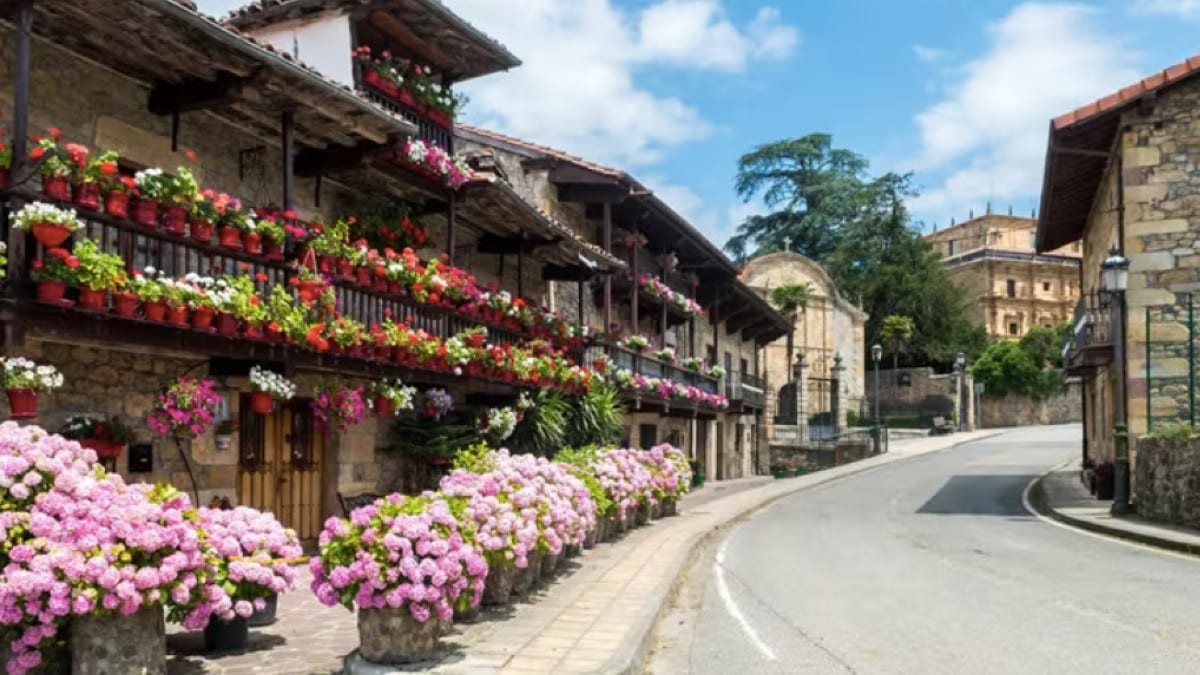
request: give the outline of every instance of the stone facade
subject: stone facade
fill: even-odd
[[[950,279],[965,289],[970,300],[969,309],[973,318],[985,327],[992,337],[1000,339],[1017,339],[1034,326],[1053,326],[1072,320],[1079,297],[1079,242],[1043,255],[1035,255],[1033,243],[1036,221],[1028,218],[987,214],[950,228],[929,234],[926,239],[942,256]]]
[[[1136,461],[1134,481],[1136,498],[1135,502],[1138,515],[1144,518],[1186,527],[1200,528],[1200,438],[1182,439],[1139,438],[1136,444]]]

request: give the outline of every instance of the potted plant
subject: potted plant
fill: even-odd
[[[648,347],[649,341],[646,337],[639,335],[632,335],[626,338],[625,343],[626,348],[632,351],[640,353]]]
[[[397,414],[404,411],[413,409],[416,392],[414,387],[404,386],[400,380],[389,380],[385,379],[372,384],[370,388],[371,406],[378,416],[385,417]]]
[[[240,202],[226,193],[219,193],[209,189],[203,189],[193,203],[190,227],[190,235],[192,239],[204,243],[211,243],[214,226],[225,220],[229,210],[240,208]]]
[[[165,231],[176,236],[185,236],[190,212],[199,194],[199,189],[195,178],[190,170],[185,167],[178,167],[174,176],[165,176],[160,197],[163,210],[163,226]]]
[[[86,238],[75,245],[73,252],[79,263],[77,271],[77,280],[80,287],[79,300],[79,308],[99,311],[105,309],[106,294],[110,291],[123,287],[127,279],[124,260],[120,255],[104,253],[94,241]]]
[[[0,189],[8,187],[10,180],[12,160],[12,153],[11,146],[4,139],[4,131],[0,128]]]
[[[238,275],[223,278],[230,293],[229,300],[226,304],[226,314],[218,318],[218,333],[222,332],[222,319],[228,317],[236,330],[236,321],[241,321],[244,326],[245,336],[249,338],[262,338],[262,325],[268,314],[268,308],[259,296],[252,280],[248,276]],[[255,279],[261,283],[266,283],[267,279],[265,274],[260,273]]]
[[[147,227],[155,227],[158,222],[160,203],[165,200],[168,193],[171,189],[171,178],[164,173],[161,168],[148,168],[137,172],[134,177],[134,188],[138,198],[134,206],[132,218],[135,222]]]
[[[265,415],[271,412],[275,400],[286,401],[294,397],[296,390],[296,386],[282,375],[255,365],[249,373],[249,379],[252,390],[249,396],[251,408],[254,413],[260,415]]]
[[[352,426],[362,421],[366,416],[368,406],[365,400],[365,387],[360,386],[352,388],[341,385],[333,385],[316,389],[310,405],[313,415],[314,425],[328,436],[336,432],[345,433]]]
[[[32,267],[31,278],[38,283],[37,298],[40,302],[59,304],[65,303],[64,296],[67,285],[74,285],[78,283],[78,271],[80,264],[78,259],[65,249],[61,248],[50,248],[45,250],[45,257],[34,261]]]
[[[9,402],[11,418],[16,419],[37,417],[37,392],[55,390],[64,384],[63,375],[52,365],[40,365],[24,357],[0,358],[0,364],[3,368],[4,384]]]
[[[165,289],[158,279],[157,271],[153,267],[149,267],[144,271],[135,270],[129,279],[129,291],[136,299],[142,303],[142,310],[146,319],[152,321],[165,321],[167,306],[165,300]]]
[[[1098,500],[1112,500],[1114,496],[1115,486],[1115,474],[1113,462],[1103,462],[1096,465],[1094,472],[1096,489],[1094,494]]]
[[[720,366],[713,366],[707,370],[707,375],[710,377],[716,379],[723,379],[726,373],[725,369]]]
[[[228,451],[232,448],[233,436],[238,430],[237,424],[231,419],[225,419],[215,425],[213,430],[214,436],[214,445],[216,450],[224,452]]]
[[[42,202],[30,202],[14,215],[13,224],[15,228],[30,232],[41,245],[46,248],[58,247],[75,232],[83,227],[74,210],[61,208]]]
[[[64,437],[78,441],[81,446],[92,449],[100,459],[117,459],[128,444],[137,439],[132,429],[115,416],[104,419],[99,419],[85,415],[68,417],[59,433]]]
[[[666,364],[673,364],[677,357],[677,355],[673,347],[665,347],[656,351],[654,355],[657,360]]]
[[[73,158],[62,142],[61,132],[56,127],[50,127],[45,136],[35,137],[36,145],[29,150],[29,158],[39,162],[35,171],[42,179],[43,193],[50,199],[66,202],[71,200],[69,180],[75,167],[79,147],[86,151],[82,146],[75,146],[77,155]],[[86,163],[86,153],[82,160]]]
[[[287,236],[285,228],[273,219],[259,219],[257,223],[258,230],[262,237],[264,257],[268,260],[275,261],[280,261],[284,259],[284,246]]]
[[[117,175],[118,171],[117,161],[118,157],[117,152],[109,150],[102,153],[88,160],[85,167],[78,172],[79,180],[74,187],[74,200],[80,207],[95,211],[100,209],[101,193],[102,188]]]
[[[242,241],[243,249],[248,253],[257,255],[262,253],[263,234],[258,227],[258,223],[248,212],[239,224],[242,235]]]
[[[180,377],[157,395],[154,405],[148,415],[146,421],[151,431],[161,436],[169,436],[189,438],[199,436],[213,426],[215,416],[221,401],[221,396],[216,392],[214,383],[210,379],[186,377]]]

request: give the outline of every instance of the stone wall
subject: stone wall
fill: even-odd
[[[1077,423],[1082,421],[1082,393],[1080,383],[1074,382],[1066,385],[1062,392],[1044,401],[1036,401],[1027,396],[1013,395],[1002,397],[991,397],[986,395],[982,398],[980,415],[983,428],[1012,427]]]
[[[1137,439],[1134,484],[1134,501],[1138,515],[1144,518],[1186,527],[1200,528],[1200,438],[1180,439],[1160,439],[1144,437]]]

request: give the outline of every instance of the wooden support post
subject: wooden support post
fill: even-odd
[[[283,181],[283,210],[291,210],[295,207],[294,180],[294,119],[293,112],[289,110],[282,113],[281,118],[282,159]]]
[[[584,289],[585,282],[582,276],[578,282],[578,321],[581,326],[585,324],[584,297],[585,296]]]
[[[450,265],[455,265],[456,231],[456,193],[451,191],[448,202],[447,227],[447,249],[448,261]]]
[[[632,333],[634,335],[638,334],[639,328],[639,297],[640,291],[637,271],[638,267],[639,250],[635,243],[632,249],[630,274],[632,290],[631,297],[631,305]],[[639,230],[637,221],[633,222],[633,238],[635,242],[637,241]]]
[[[604,281],[604,324],[603,331],[607,333],[612,329],[612,274],[607,274]],[[611,205],[607,202],[602,205],[603,213],[603,221],[602,242],[605,251],[612,254],[612,230]]]
[[[24,0],[17,9],[15,25],[14,64],[14,78],[11,149],[12,155],[10,185],[21,186],[30,178],[31,166],[28,155],[30,83],[31,79],[33,7],[32,0]],[[12,229],[6,213],[2,218],[3,241],[7,243],[8,263],[7,278],[11,284],[25,284],[29,262],[26,258],[26,244],[28,240],[25,231]],[[23,343],[23,336],[18,325],[10,324],[3,336],[4,343],[11,345]]]
[[[524,229],[519,232],[519,243],[517,253],[517,294],[520,298],[524,296],[523,287],[524,265],[523,267],[524,255]]]

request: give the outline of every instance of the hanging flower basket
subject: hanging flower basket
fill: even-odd
[[[148,227],[156,227],[158,219],[159,204],[155,201],[144,199],[138,199],[135,204],[132,217],[135,223]]]
[[[72,230],[64,226],[54,223],[45,222],[34,224],[30,230],[34,237],[43,247],[52,248],[60,246],[71,235]]]
[[[6,390],[8,400],[10,409],[10,417],[14,419],[25,419],[32,418],[37,416],[37,391],[33,389],[25,389],[10,389]]]
[[[75,185],[73,188],[73,201],[79,206],[86,209],[94,211],[98,210],[100,205],[100,188],[98,183],[92,182]]]
[[[270,414],[273,408],[274,401],[269,393],[262,391],[252,391],[249,395],[250,404],[253,412],[258,415],[265,415]]]
[[[373,407],[378,417],[390,417],[393,413],[392,401],[388,398],[384,396],[378,396],[374,398]]]

